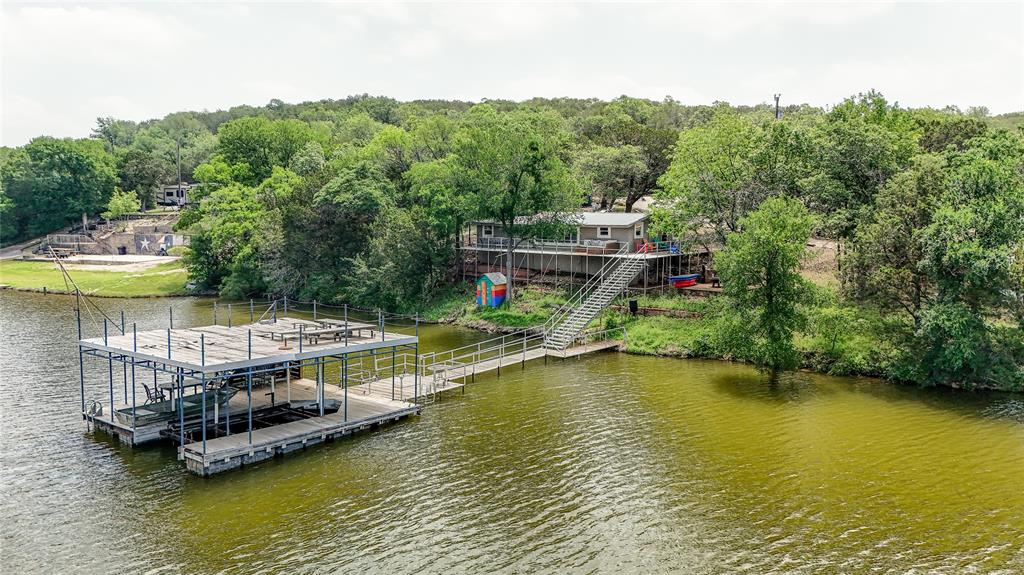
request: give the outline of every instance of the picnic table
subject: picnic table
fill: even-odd
[[[325,327],[309,329],[295,329],[277,332],[270,332],[271,340],[279,340],[284,341],[297,339],[301,337],[305,339],[312,345],[318,343],[321,338],[330,338],[335,341],[340,341],[347,337],[361,336],[363,331],[369,330],[369,338],[373,339],[377,326],[359,323],[347,323],[334,320],[313,320]],[[308,325],[301,322],[293,322],[293,328]]]

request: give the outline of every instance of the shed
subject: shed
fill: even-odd
[[[507,294],[507,279],[504,274],[496,272],[482,274],[476,283],[477,288],[476,290],[477,304],[480,306],[497,307],[505,301]]]

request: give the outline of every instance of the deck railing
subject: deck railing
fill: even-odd
[[[589,255],[622,255],[618,253],[624,248],[626,253],[667,254],[676,255],[681,254],[685,255],[692,246],[676,240],[656,241],[641,239],[635,239],[624,244],[617,240],[582,239],[571,241],[564,241],[529,239],[518,243],[514,249],[531,249],[551,253],[559,253]],[[502,249],[507,250],[511,239],[504,237],[495,237],[491,238],[477,238],[463,244],[463,248]]]

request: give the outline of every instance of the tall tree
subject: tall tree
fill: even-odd
[[[805,281],[798,272],[799,265],[806,255],[806,242],[814,224],[814,219],[799,200],[785,197],[773,197],[763,202],[759,208],[742,218],[739,223],[740,230],[729,235],[724,249],[716,259],[725,294],[730,304],[723,318],[721,336],[726,346],[738,355],[749,357],[759,364],[775,369],[789,369],[798,365],[798,356],[793,343],[793,333],[804,326],[806,320],[799,305],[807,300],[808,292]]]
[[[560,119],[549,114],[522,112],[500,114],[489,105],[480,105],[473,108],[464,120],[463,127],[457,135],[453,150],[454,160],[466,190],[473,195],[477,213],[482,218],[500,223],[510,239],[505,253],[510,299],[514,280],[512,274],[514,249],[524,240],[552,233],[553,229],[562,229],[568,219],[568,212],[579,206],[581,197],[579,186],[571,176],[562,158],[567,137]]]
[[[112,155],[106,151],[102,142],[93,139],[77,140],[42,137],[33,140],[7,160],[3,173],[3,186],[14,204],[13,215],[16,236],[35,235],[49,232],[68,224],[80,215],[84,227],[88,216],[100,212],[106,205],[116,183],[115,161]]]
[[[921,313],[934,289],[934,280],[921,265],[924,255],[919,232],[932,223],[932,216],[946,189],[944,158],[932,155],[917,156],[913,168],[895,176],[878,192],[869,218],[858,226],[849,250],[843,258],[842,277],[846,293],[855,299],[875,303],[884,309],[905,312],[917,327],[920,323]]]
[[[167,174],[167,165],[153,154],[140,149],[130,148],[119,152],[117,156],[117,171],[121,190],[135,193],[143,209],[148,208],[153,202],[156,194],[162,184],[171,180],[171,174]]]
[[[648,168],[639,146],[626,145],[620,147],[596,146],[582,150],[576,157],[575,165],[582,181],[589,185],[593,196],[599,198],[601,209],[605,209],[618,198],[625,198],[625,212],[631,212],[634,203],[648,191],[646,187]]]

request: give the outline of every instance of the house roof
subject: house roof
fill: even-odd
[[[580,211],[565,215],[565,223],[576,226],[597,227],[628,227],[646,219],[649,214],[636,212],[629,213],[619,212],[584,212]],[[517,223],[528,223],[533,218],[529,216],[521,216],[516,218]],[[492,220],[481,220],[475,223],[484,224],[498,224]]]
[[[579,212],[572,215],[578,226],[627,227],[631,226],[640,221],[645,220],[648,214],[633,212],[629,213],[617,212]]]
[[[482,274],[481,278],[487,278],[493,285],[507,284],[507,279],[505,275],[499,272],[490,272]]]

